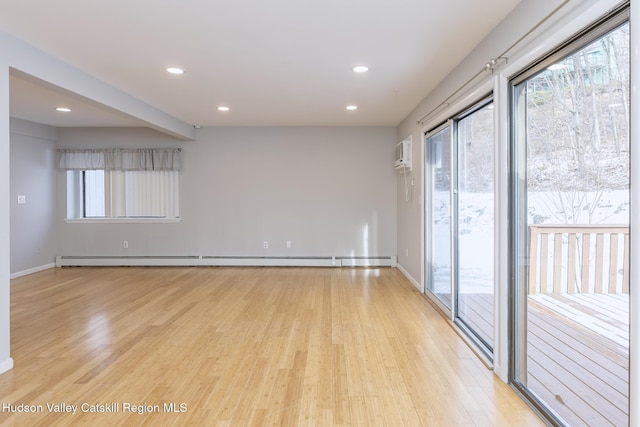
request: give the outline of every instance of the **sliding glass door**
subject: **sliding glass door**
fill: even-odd
[[[627,426],[629,421],[629,293],[637,291],[629,281],[629,216],[630,208],[629,137],[629,29],[624,12],[595,27],[513,81],[513,130],[515,145],[512,159],[514,198],[514,295],[515,317],[512,340],[516,363],[512,367],[512,380],[530,400],[557,423],[570,425]]]
[[[494,127],[493,104],[491,99],[485,99],[426,135],[427,189],[426,197],[427,239],[427,287],[426,291],[450,314],[453,321],[491,358],[493,342],[494,296]]]
[[[494,127],[493,102],[485,101],[455,120],[457,153],[455,166],[456,182],[454,203],[456,223],[455,236],[456,248],[455,255],[457,278],[455,320],[472,335],[489,355],[493,347],[494,301]]]

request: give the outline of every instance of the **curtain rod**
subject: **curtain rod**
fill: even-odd
[[[561,4],[556,7],[540,21],[519,38],[503,52],[503,53],[487,62],[481,70],[479,71],[452,94],[447,97],[444,101],[439,104],[415,123],[421,126],[425,120],[441,107],[450,105],[450,100],[465,88],[480,75],[487,71],[493,72],[499,64],[501,60],[507,61],[508,59],[507,54],[527,37],[539,28],[545,23],[571,0],[564,0]]]
[[[124,150],[176,150],[180,152],[182,151],[182,148],[162,148],[140,149],[123,148],[105,149],[84,149],[81,148],[77,149],[58,149],[55,151],[59,152],[73,150],[77,150],[88,151],[93,150],[97,151],[112,150],[117,150],[115,149]]]

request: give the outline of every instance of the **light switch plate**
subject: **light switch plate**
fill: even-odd
[[[26,204],[26,196],[24,195],[18,195],[17,198],[17,203],[20,204]]]

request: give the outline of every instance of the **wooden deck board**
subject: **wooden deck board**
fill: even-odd
[[[461,317],[458,311],[459,317],[472,329],[490,344],[492,344],[494,332],[493,326],[494,322],[493,317],[493,294],[485,293],[462,293],[459,297],[459,304],[467,310]],[[446,307],[451,307],[451,294],[436,293],[435,295]]]
[[[543,296],[529,297],[527,342],[527,366],[528,374],[527,385],[543,400],[551,403],[565,420],[572,424],[625,426],[628,422],[629,350],[628,343],[629,295],[605,294],[547,294]],[[465,302],[472,307],[487,303],[487,294],[464,294]],[[476,311],[486,315],[492,311],[488,308]],[[578,323],[587,319],[585,324]]]
[[[494,329],[493,294],[485,293],[479,293],[473,294],[469,293],[465,293],[460,295],[459,309],[458,314],[464,322],[490,344],[494,343],[493,342]],[[459,310],[464,306],[464,311]]]
[[[556,362],[544,354],[542,354],[527,363],[531,372],[527,381],[529,389],[535,390],[535,394],[543,401],[550,403],[556,408],[558,404],[564,407],[571,407],[573,411],[557,411],[566,423],[571,426],[579,425],[586,426],[606,426],[619,427],[610,422],[585,402],[583,398],[571,388],[573,386],[570,381],[561,381],[556,379],[547,369],[553,370]]]
[[[556,315],[561,317],[578,328],[586,328],[598,335],[609,339],[617,344],[629,348],[629,300],[627,295],[626,303],[622,300],[607,298],[607,294],[539,294],[529,296],[529,301],[533,301],[551,310]]]
[[[585,396],[595,391],[595,398],[588,397],[595,401],[602,399],[611,401],[622,402],[618,406],[623,410],[628,403],[627,399],[620,400],[617,395],[624,396],[628,389],[628,382],[624,377],[625,369],[619,369],[615,360],[604,357],[598,357],[597,353],[590,351],[589,338],[582,333],[568,330],[562,325],[552,319],[547,318],[547,314],[530,309],[529,313],[530,319],[528,333],[528,357],[532,359],[532,349],[536,349],[548,356],[554,355],[553,359],[561,368],[560,373],[566,374],[567,378],[576,377],[582,381],[584,386],[575,391],[581,393],[583,389],[588,391]],[[554,331],[550,333],[549,328],[543,329],[542,325],[554,327]]]
[[[570,351],[574,358],[575,364],[580,364],[596,374],[605,376],[609,384],[626,383],[628,379],[628,354],[621,354],[604,345],[599,338],[588,332],[577,330],[550,316],[543,311],[532,308],[528,313],[530,318],[528,324],[531,339],[551,341],[555,349]],[[619,390],[624,391],[625,387],[620,385]]]
[[[628,356],[618,354],[619,346],[604,348],[600,339],[591,331],[577,329],[564,323],[562,319],[553,316],[531,304],[528,311],[528,353],[527,366],[528,374],[537,380],[527,385],[534,392],[541,395],[542,399],[550,402],[556,411],[565,419],[605,420],[615,426],[628,424]],[[608,425],[590,422],[586,425]],[[544,384],[544,388],[540,388],[539,384]]]

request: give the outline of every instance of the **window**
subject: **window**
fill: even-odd
[[[117,150],[61,150],[60,167],[67,170],[67,219],[179,219],[179,177],[180,163],[179,150]]]
[[[178,189],[179,173],[175,171],[121,171],[83,170],[81,171],[67,171],[67,187],[69,196],[67,214],[68,218],[179,218]]]

